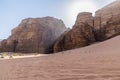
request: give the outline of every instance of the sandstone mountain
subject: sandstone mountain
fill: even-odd
[[[73,26],[72,30],[69,31],[61,36],[60,40],[56,41],[55,45],[54,46],[54,52],[65,51],[63,50],[68,50],[76,48],[80,48],[81,47],[86,46],[95,42],[99,41],[103,41],[107,39],[111,38],[120,34],[120,0],[117,0],[112,3],[108,5],[97,11],[96,12],[95,17],[92,16],[92,13],[86,12],[80,13],[78,16],[74,26]]]
[[[59,20],[55,18],[49,17],[44,17],[42,18],[29,18],[22,20],[22,22],[17,26],[19,27],[14,28],[12,31],[12,32],[11,36],[7,39],[2,41],[1,44],[0,51],[3,52],[20,52],[31,53],[35,52],[44,53],[49,53],[53,51],[52,48],[55,41],[66,29],[66,28],[62,20]]]
[[[91,13],[83,12],[85,13],[80,13],[77,18],[76,22],[72,29],[72,30],[69,31],[64,33],[58,40],[58,42],[57,40],[54,46],[54,52],[57,52],[67,50],[81,47],[86,46],[94,42],[95,42],[94,34],[93,31],[92,26],[94,25],[90,24],[93,22],[93,18]]]

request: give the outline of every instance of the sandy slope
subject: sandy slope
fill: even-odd
[[[15,59],[4,60],[0,60],[0,80],[120,80],[120,36],[119,36],[117,37],[116,37],[107,41],[106,41],[96,44],[86,47],[79,49],[72,50],[51,55],[39,57],[35,57]]]

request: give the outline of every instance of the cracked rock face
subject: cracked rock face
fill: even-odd
[[[49,53],[53,51],[52,48],[55,41],[66,29],[66,28],[63,22],[62,21],[55,18],[49,17],[45,17],[43,18],[29,18],[22,20],[22,22],[17,26],[19,27],[14,28],[12,31],[12,33],[10,37],[6,40],[1,42],[2,47],[3,49],[0,51],[16,52],[33,53],[39,52],[40,53]],[[5,47],[6,44],[6,48],[3,47]]]

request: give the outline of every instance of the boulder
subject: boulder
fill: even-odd
[[[17,26],[19,27],[17,27],[12,30],[12,34],[11,35],[5,42],[2,46],[2,49],[6,44],[7,48],[1,50],[6,51],[16,52],[31,53],[49,53],[53,51],[53,45],[55,41],[66,29],[66,28],[62,20],[59,20],[55,18],[49,17],[44,17],[42,18],[29,18],[22,20],[22,22]]]

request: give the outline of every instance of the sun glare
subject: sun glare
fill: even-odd
[[[86,0],[77,0],[77,1],[70,3],[67,8],[68,8],[67,11],[68,9],[67,14],[69,15],[67,15],[69,20],[71,20],[71,22],[75,22],[76,18],[76,15],[77,17],[78,13],[83,12],[92,12],[94,16],[95,11],[97,10],[97,6],[95,2],[94,1]]]

